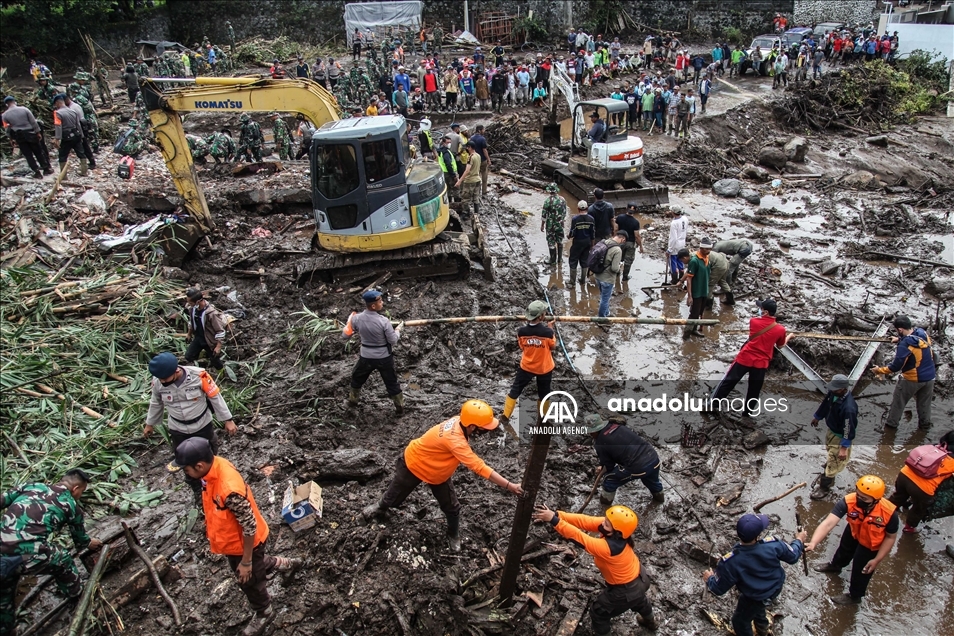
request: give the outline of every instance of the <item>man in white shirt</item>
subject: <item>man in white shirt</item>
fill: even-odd
[[[681,279],[686,265],[677,256],[680,250],[685,248],[689,223],[688,219],[680,206],[672,206],[671,213],[675,216],[671,223],[668,244],[666,252],[669,263],[669,271],[672,285]]]

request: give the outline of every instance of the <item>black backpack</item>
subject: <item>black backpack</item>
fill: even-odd
[[[606,262],[609,250],[615,247],[619,248],[619,244],[610,245],[604,240],[597,243],[590,251],[587,263],[588,271],[593,274],[599,274],[605,271],[606,267]]]

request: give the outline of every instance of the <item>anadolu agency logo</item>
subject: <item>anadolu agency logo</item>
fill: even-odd
[[[577,419],[579,412],[578,405],[574,397],[565,391],[552,391],[546,395],[539,405],[538,413],[539,417],[539,424],[535,424],[528,427],[528,434],[533,435],[543,434],[556,435],[582,435],[586,433],[586,426],[576,426]]]

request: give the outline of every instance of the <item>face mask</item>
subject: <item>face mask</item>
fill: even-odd
[[[603,525],[599,525],[598,529],[601,535],[605,538],[609,538],[613,533],[613,531],[607,531]]]

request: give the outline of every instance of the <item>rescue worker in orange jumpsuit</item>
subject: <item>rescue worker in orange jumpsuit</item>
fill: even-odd
[[[552,350],[556,345],[554,322],[545,323],[543,319],[549,307],[544,301],[532,301],[525,312],[528,323],[518,330],[518,342],[522,352],[520,366],[506,398],[501,421],[508,425],[521,393],[532,380],[536,379],[538,398],[538,407],[551,391],[552,381],[552,372],[555,366]]]
[[[260,512],[252,492],[237,469],[228,460],[215,455],[208,440],[200,437],[191,437],[179,444],[175,452],[176,462],[191,479],[201,480],[203,484],[202,501],[206,525],[206,531],[212,554],[224,554],[255,614],[243,631],[243,636],[258,636],[275,617],[267,587],[271,573],[297,570],[302,564],[302,560],[265,555],[265,544],[269,535],[269,527]]]
[[[516,495],[522,496],[524,492],[520,484],[511,482],[495,471],[473,452],[468,441],[476,433],[495,429],[500,425],[488,403],[478,400],[469,400],[463,404],[460,414],[430,428],[425,434],[409,443],[402,457],[398,460],[396,473],[381,500],[363,509],[361,514],[366,522],[382,517],[391,508],[400,506],[419,484],[424,482],[429,485],[447,519],[447,535],[451,549],[456,552],[461,549],[459,527],[461,506],[455,493],[452,477],[458,466],[462,463],[473,472]]]
[[[594,558],[594,562],[608,585],[592,603],[590,610],[593,631],[596,636],[608,636],[611,632],[611,619],[630,610],[638,612],[637,622],[646,629],[655,630],[657,626],[652,606],[646,595],[649,584],[634,550],[633,534],[638,524],[637,514],[628,507],[618,505],[610,507],[603,517],[598,517],[552,510],[538,504],[533,515],[534,520],[550,524],[557,533],[584,548]],[[586,532],[599,532],[600,538],[591,536]]]
[[[813,568],[819,572],[838,574],[850,563],[852,567],[848,593],[830,598],[834,603],[840,605],[850,605],[860,603],[866,592],[867,587],[878,565],[888,554],[896,541],[900,523],[895,504],[884,498],[885,484],[881,477],[866,475],[857,480],[855,493],[847,495],[838,502],[828,516],[815,530],[810,541],[805,546],[805,551],[813,551],[844,517],[849,522],[838,548],[829,563]]]

